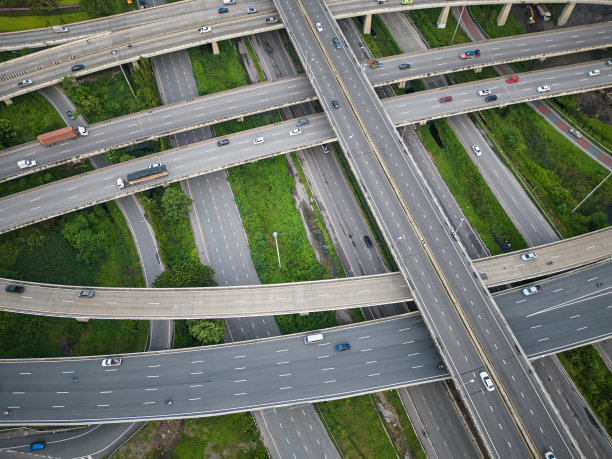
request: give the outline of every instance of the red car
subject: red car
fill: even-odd
[[[440,103],[443,103],[452,101],[454,99],[450,96],[446,96],[442,98],[439,99]]]
[[[514,83],[519,81],[519,77],[515,76],[514,76],[506,79],[506,83]]]

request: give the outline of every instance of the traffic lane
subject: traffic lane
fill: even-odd
[[[462,69],[467,65],[488,66],[497,61],[524,58],[542,53],[579,49],[591,45],[600,44],[604,47],[610,46],[612,42],[612,35],[609,22],[585,27],[557,30],[552,32],[527,34],[516,37],[506,37],[495,40],[427,50],[403,55],[383,58],[383,68],[366,68],[366,74],[372,83],[376,85],[393,79],[406,77],[417,78],[443,70],[450,72]],[[471,59],[461,59],[460,54],[477,48],[481,50],[481,56]],[[401,63],[410,63],[412,68],[405,70],[398,69]]]
[[[157,184],[167,183],[185,178],[228,167],[228,164],[236,165],[242,163],[245,154],[272,156],[277,153],[269,150],[290,151],[322,142],[312,140],[323,138],[323,142],[332,140],[335,136],[323,116],[310,118],[310,124],[302,129],[302,135],[290,136],[289,131],[295,126],[294,122],[287,122],[230,136],[231,144],[220,148],[216,146],[216,142],[204,142],[156,156],[168,168],[169,176],[117,190],[116,182],[117,178],[125,178],[128,173],[149,167],[150,157],[112,166],[99,171],[84,174],[47,185],[2,199],[3,214],[0,223],[3,228],[52,215],[57,215],[77,206],[85,207],[95,200],[110,200],[122,195],[132,194]],[[253,145],[254,139],[264,135],[264,143],[260,145]]]
[[[530,200],[482,135],[464,114],[447,119],[471,159],[476,165],[489,187],[497,197],[500,204],[530,246],[542,245],[558,240],[557,236]],[[476,146],[480,151],[480,156],[474,151]]]
[[[538,98],[551,97],[555,92],[582,88],[586,89],[599,86],[612,84],[612,67],[605,65],[604,61],[593,61],[588,63],[539,71],[520,75],[519,81],[515,83],[506,83],[504,77],[463,84],[450,86],[433,91],[421,92],[394,98],[384,102],[385,108],[396,124],[409,124],[417,120],[451,115],[450,111],[461,110],[469,108],[480,109],[492,107],[499,103],[525,97]],[[477,93],[483,89],[489,89],[499,98],[494,103],[488,103]],[[548,84],[551,88],[551,92],[537,93],[537,87]],[[588,77],[588,71],[595,69],[601,70],[601,75],[594,77]],[[454,98],[451,102],[440,103],[440,99],[447,96]]]
[[[0,169],[4,178],[21,171],[17,166],[17,161],[24,159],[36,160],[39,166],[53,163],[77,156],[85,157],[90,153],[133,142],[137,139],[144,139],[178,130],[185,126],[197,126],[235,117],[241,114],[245,115],[256,110],[286,103],[290,103],[313,98],[313,91],[307,80],[302,78],[280,80],[259,86],[249,86],[193,99],[184,104],[179,103],[148,110],[98,123],[88,128],[89,136],[61,142],[52,146],[44,147],[35,142],[31,142],[7,151],[0,155]]]

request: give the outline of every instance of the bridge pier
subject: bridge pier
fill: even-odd
[[[12,99],[9,98],[4,100],[5,105],[11,105],[13,104]]]
[[[402,81],[398,83],[398,87],[402,89],[404,89],[406,86],[406,81]]]
[[[512,5],[511,3],[505,3],[503,7],[498,16],[497,21],[497,26],[501,26],[505,25],[506,22]]]
[[[139,60],[135,60],[130,63],[132,66],[132,67],[134,70],[139,68]]]
[[[213,54],[218,55],[220,54],[220,52],[217,41],[212,41],[211,45],[212,45]]]
[[[442,10],[438,19],[437,23],[437,27],[440,28],[445,28],[447,23],[448,15],[450,10],[450,6],[444,6]]]
[[[575,2],[568,2],[565,6],[559,18],[558,17],[557,25],[560,26],[566,25],[567,22],[576,4]]]
[[[90,319],[88,318],[76,318],[77,321],[83,323],[88,323]]]
[[[371,30],[372,14],[367,14],[364,19],[363,33],[366,34],[371,34]]]
[[[480,73],[482,71],[483,67],[476,67],[478,68],[474,68],[474,72],[476,73]]]

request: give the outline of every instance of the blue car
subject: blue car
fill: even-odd
[[[219,8],[218,11],[219,14],[226,13],[230,12],[228,8]]]
[[[335,351],[338,352],[345,351],[350,349],[350,345],[347,343],[343,343],[345,344],[339,344],[334,347]]]
[[[45,448],[46,444],[46,442],[42,441],[38,442],[35,442],[30,444],[28,448],[28,451],[35,451],[42,450]]]

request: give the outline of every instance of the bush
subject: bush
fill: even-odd
[[[153,287],[160,288],[175,288],[198,287],[203,287],[216,286],[217,284],[214,278],[214,270],[209,266],[203,265],[197,260],[188,259],[169,266],[166,270],[159,274],[153,283]]]

